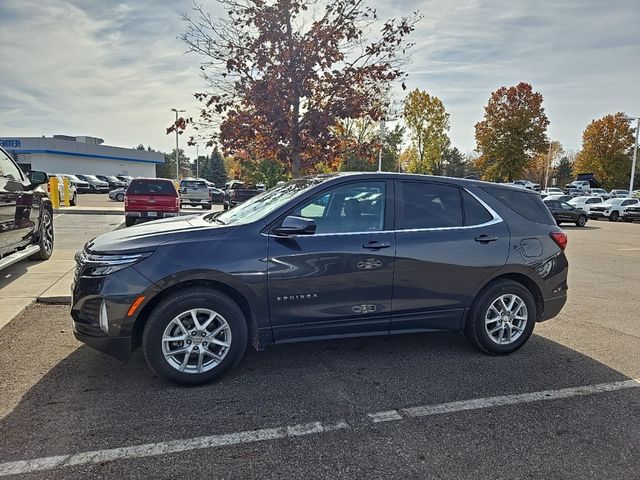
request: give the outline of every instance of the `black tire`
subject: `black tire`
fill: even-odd
[[[465,334],[468,340],[478,349],[488,354],[499,355],[512,353],[522,347],[532,334],[537,318],[537,311],[534,297],[528,289],[518,282],[504,279],[495,281],[484,288],[478,295],[474,301],[465,326]],[[492,303],[501,296],[506,294],[515,294],[523,300],[527,309],[527,322],[521,335],[514,342],[507,344],[498,344],[491,339],[485,325],[485,317]]]
[[[74,193],[71,199],[70,200],[70,205],[73,206],[77,206],[77,193]]]
[[[124,200],[124,194],[122,193],[117,193],[115,199],[119,202],[123,202]]]
[[[90,192],[88,193],[96,193],[96,189],[93,185],[89,185],[89,188]]]
[[[223,205],[223,210],[225,210],[225,211],[229,209],[229,207],[225,202]]]
[[[242,312],[235,302],[225,295],[212,289],[198,287],[181,290],[165,298],[154,308],[149,316],[143,332],[142,347],[149,368],[159,377],[171,382],[187,385],[197,385],[207,383],[217,379],[238,364],[242,357],[246,348],[248,336],[247,322]],[[231,344],[221,362],[210,370],[200,373],[188,373],[182,372],[173,367],[165,357],[162,348],[162,338],[165,330],[175,317],[194,308],[210,309],[216,312],[226,320],[231,332]],[[193,327],[184,325],[189,330]]]
[[[623,220],[628,223],[632,223],[633,221],[633,219],[631,218],[623,217]]]
[[[51,256],[53,252],[54,242],[54,235],[52,213],[44,207],[41,213],[38,231],[38,245],[40,249],[38,252],[30,256],[30,259],[37,260],[48,260]]]
[[[618,221],[619,217],[619,213],[616,211],[612,211],[609,217],[609,221],[614,222]]]
[[[127,216],[126,218],[125,216],[125,223],[126,227],[130,227],[136,224],[136,218]]]
[[[583,227],[586,225],[587,221],[587,217],[584,215],[580,215],[578,219],[575,224],[578,227]]]

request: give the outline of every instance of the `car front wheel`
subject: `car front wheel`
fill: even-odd
[[[614,222],[616,222],[619,218],[619,214],[617,211],[613,211],[610,215],[609,217],[609,221]]]
[[[579,227],[583,227],[586,225],[587,221],[587,217],[583,215],[581,215],[576,222],[576,226]]]
[[[480,293],[474,302],[465,327],[465,333],[469,341],[481,351],[491,354],[509,354],[523,346],[532,334],[537,317],[535,301],[530,291],[521,284],[510,280],[500,280],[491,284]]]
[[[39,251],[30,257],[32,260],[46,260],[50,258],[53,252],[54,238],[54,233],[52,216],[49,210],[43,209],[41,214],[38,235],[38,246],[41,247]]]
[[[210,382],[218,378],[237,364],[244,354],[248,336],[246,320],[240,308],[229,298],[222,293],[202,288],[192,288],[176,292],[162,300],[152,311],[144,330],[142,344],[145,357],[150,368],[157,376],[174,383],[194,385]]]

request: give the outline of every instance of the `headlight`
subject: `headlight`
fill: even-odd
[[[85,255],[83,259],[79,261],[85,267],[82,273],[83,276],[103,276],[108,275],[123,269],[151,255],[152,252],[145,252],[144,253],[117,255],[97,255],[93,254]]]

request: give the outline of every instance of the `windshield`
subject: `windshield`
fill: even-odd
[[[578,204],[585,203],[588,198],[592,198],[590,197],[576,197],[572,199],[567,202],[573,205]]]
[[[103,181],[98,179],[96,176],[92,175],[84,175],[82,176],[92,181],[97,182],[103,182]]]
[[[249,223],[255,221],[264,217],[290,201],[301,194],[306,190],[325,181],[331,177],[323,176],[293,180],[284,184],[262,193],[252,198],[238,206],[220,215],[207,215],[205,219],[211,221],[217,221],[228,225]]]

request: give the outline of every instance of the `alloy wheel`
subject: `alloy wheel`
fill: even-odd
[[[490,305],[485,315],[485,329],[490,339],[497,344],[502,345],[508,345],[518,340],[525,330],[528,319],[528,312],[525,302],[518,295],[512,294],[504,294],[493,301]]]
[[[42,216],[41,233],[40,231],[41,239],[41,243],[42,247],[49,256],[52,253],[53,249],[54,234],[53,229],[53,225],[51,217],[48,212],[44,212]]]
[[[162,339],[162,350],[165,360],[175,369],[184,373],[197,374],[209,371],[217,367],[224,359],[228,353],[232,343],[231,329],[225,318],[213,310],[202,308],[197,308],[183,312],[172,319],[165,328]]]

